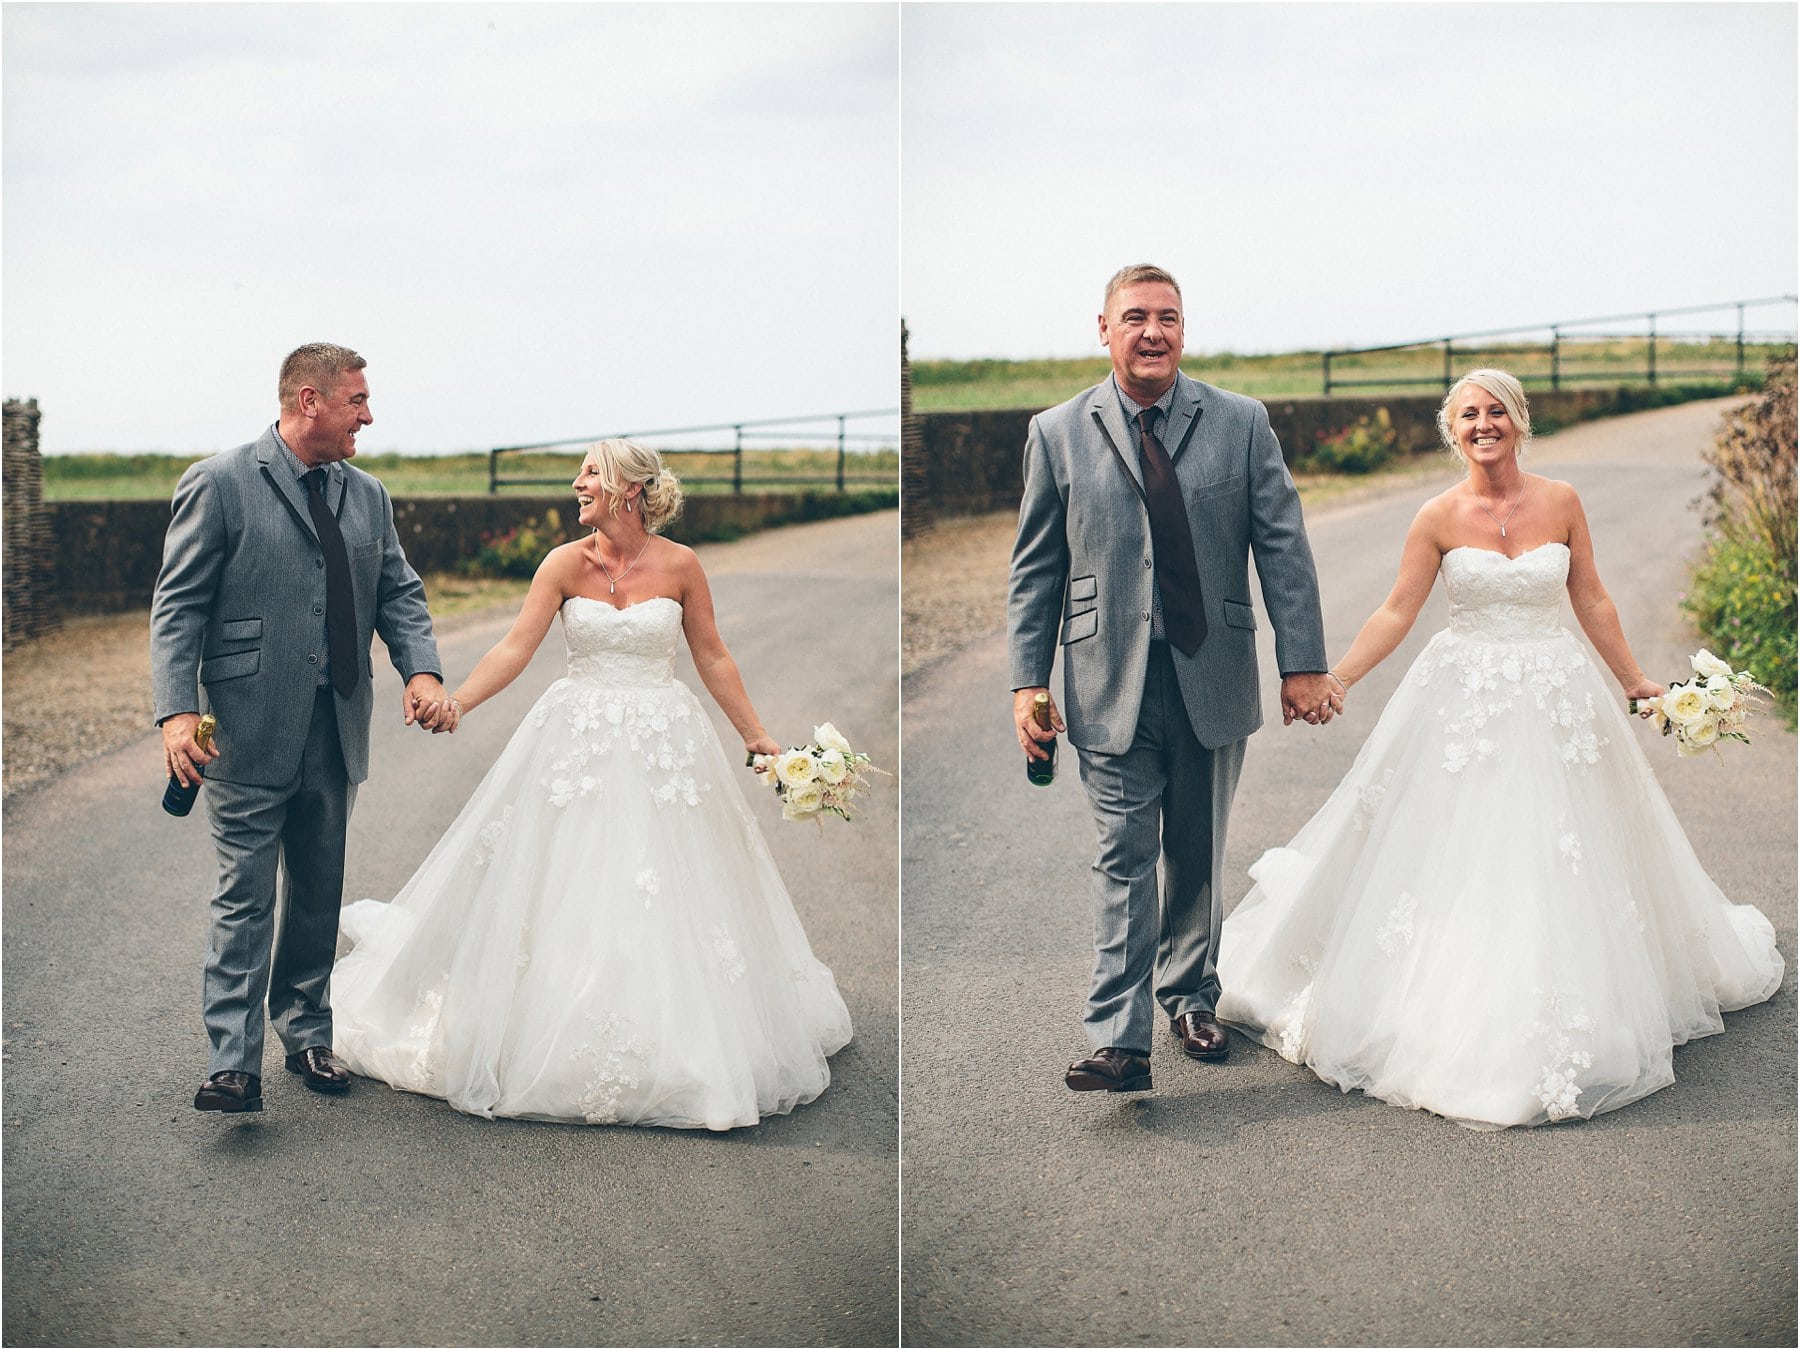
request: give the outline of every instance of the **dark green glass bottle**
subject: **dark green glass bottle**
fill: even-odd
[[[1048,742],[1039,742],[1040,747],[1048,752],[1048,758],[1043,760],[1027,757],[1026,765],[1028,781],[1036,786],[1049,786],[1054,780],[1056,772],[1057,741],[1053,739]],[[1039,726],[1046,729],[1051,728],[1050,701],[1048,693],[1039,693],[1033,699],[1033,717]]]

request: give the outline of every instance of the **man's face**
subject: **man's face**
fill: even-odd
[[[317,465],[350,459],[356,452],[356,436],[362,427],[373,423],[369,407],[369,389],[363,370],[341,373],[328,395],[309,386],[301,391],[302,409],[313,409],[308,438],[308,462]]]
[[[1122,388],[1136,398],[1145,393],[1153,401],[1174,381],[1183,348],[1183,323],[1180,297],[1173,287],[1163,282],[1141,282],[1119,287],[1099,320],[1100,339],[1110,352],[1112,367]]]

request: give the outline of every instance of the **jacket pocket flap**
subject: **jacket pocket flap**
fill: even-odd
[[[1246,481],[1246,476],[1241,474],[1226,479],[1202,485],[1194,495],[1196,500],[1204,500],[1233,493],[1242,489]]]
[[[260,648],[247,651],[232,653],[203,660],[199,672],[199,681],[203,684],[216,683],[257,673],[260,665]]]
[[[1095,574],[1081,577],[1072,578],[1069,584],[1069,599],[1074,602],[1095,600],[1097,595],[1097,579]]]
[[[1223,602],[1223,610],[1225,621],[1228,626],[1255,632],[1257,626],[1253,606],[1226,598]]]
[[[1096,633],[1098,622],[1098,610],[1088,610],[1068,618],[1064,623],[1061,642],[1065,645],[1091,637]]]
[[[249,618],[223,622],[220,626],[220,640],[227,643],[257,640],[261,637],[263,622],[261,618]]]

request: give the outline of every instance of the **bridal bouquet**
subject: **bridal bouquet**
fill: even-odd
[[[1663,735],[1675,735],[1680,756],[1695,756],[1715,748],[1720,740],[1750,741],[1744,729],[1757,692],[1767,693],[1750,672],[1738,672],[1704,648],[1690,658],[1694,676],[1686,682],[1673,682],[1661,697],[1629,701],[1633,713],[1648,708]]]
[[[755,756],[752,761],[766,766],[765,775],[781,799],[785,820],[811,820],[828,813],[849,821],[852,817],[849,807],[870,786],[864,772],[882,772],[872,767],[870,755],[855,750],[830,722],[815,727],[812,743],[790,748],[775,756]]]

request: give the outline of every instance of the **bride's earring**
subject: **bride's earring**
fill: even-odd
[[[631,499],[627,499],[625,506],[628,513],[632,512],[634,508],[633,503]]]

